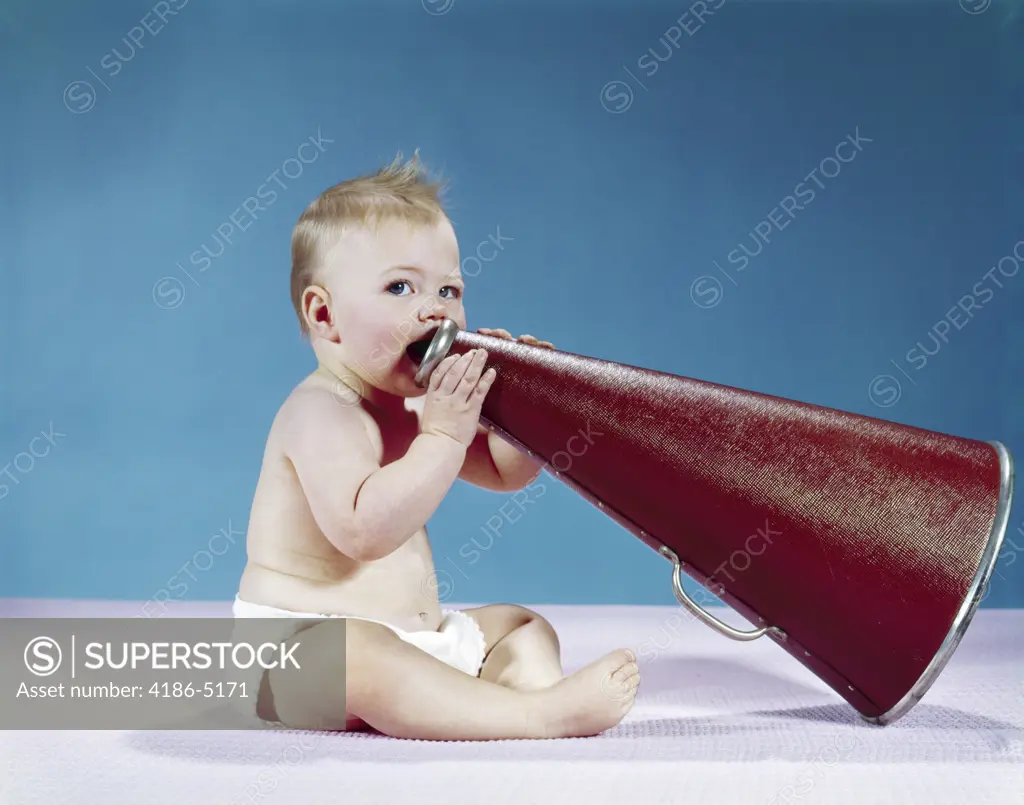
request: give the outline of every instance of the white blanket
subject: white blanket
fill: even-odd
[[[567,673],[618,646],[634,647],[640,654],[642,684],[635,708],[618,728],[590,739],[448,743],[397,740],[377,735],[241,731],[13,731],[0,734],[0,803],[78,804],[121,803],[322,803],[448,805],[455,803],[726,803],[804,803],[934,805],[971,802],[1024,805],[1024,610],[980,610],[952,660],[922,702],[901,720],[885,728],[868,725],[826,685],[768,640],[737,644],[671,607],[535,606],[559,631]],[[135,615],[141,606],[133,603],[0,601],[3,617]],[[230,602],[179,605],[172,616],[229,617]]]

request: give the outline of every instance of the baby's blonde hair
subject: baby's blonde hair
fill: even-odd
[[[293,231],[291,243],[291,296],[302,334],[308,337],[309,332],[302,308],[302,297],[305,289],[315,282],[318,271],[328,253],[343,234],[355,227],[366,226],[376,228],[383,220],[399,220],[414,224],[431,225],[446,217],[441,197],[445,187],[445,181],[430,179],[420,161],[418,148],[410,161],[403,163],[401,153],[387,166],[374,173],[347,180],[328,188],[304,210]]]

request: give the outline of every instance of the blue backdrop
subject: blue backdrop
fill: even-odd
[[[427,164],[451,178],[451,212],[464,254],[469,324],[537,335],[564,349],[979,439],[1001,439],[1024,462],[1024,199],[1024,25],[1020,5],[982,0],[919,2],[528,2],[421,0],[353,3],[185,0],[38,4],[21,0],[2,11],[3,153],[0,464],[0,595],[129,599],[230,599],[244,564],[244,532],[268,426],[287,392],[316,364],[299,337],[288,295],[289,233],[303,206],[325,187],[419,148]],[[547,474],[545,495],[494,537],[482,528],[510,498],[457,483],[429,524],[443,594],[460,602],[670,604],[668,563]],[[1017,506],[985,606],[1024,606],[1024,517]],[[502,249],[476,262],[478,245],[500,236]]]

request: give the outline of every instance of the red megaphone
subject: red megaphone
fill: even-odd
[[[481,408],[484,423],[521,449],[546,460],[553,474],[673,564],[672,587],[677,599],[702,621],[731,639],[752,640],[767,635],[825,682],[871,723],[890,724],[920,700],[948,661],[980,603],[1007,527],[1013,484],[1012,458],[1002,443],[976,441],[674,375],[464,331],[447,319],[429,341],[410,347],[410,355],[422,354],[416,380],[421,387],[444,356],[483,346],[498,374]],[[681,572],[697,580],[757,627],[744,632],[729,626],[694,602],[682,587]]]

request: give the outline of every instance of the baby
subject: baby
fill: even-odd
[[[504,603],[458,611],[442,610],[437,597],[431,549],[425,526],[456,478],[502,493],[520,489],[536,480],[543,465],[479,424],[481,405],[495,377],[483,349],[444,359],[432,373],[425,390],[414,382],[417,365],[406,353],[407,346],[428,337],[446,317],[465,329],[464,290],[456,236],[440,202],[441,185],[425,178],[416,155],[405,165],[399,159],[375,174],[347,181],[328,189],[303,212],[293,232],[291,294],[302,332],[310,341],[319,365],[285,400],[271,427],[249,521],[246,565],[234,604],[235,618],[283,618],[280,635],[302,670],[258,669],[249,701],[262,723],[302,729],[352,730],[370,728],[394,737],[442,740],[476,740],[592,736],[617,724],[632,707],[640,677],[634,653],[618,649],[565,678],[558,639],[549,622],[529,609]],[[548,349],[553,345],[522,335],[519,341]],[[507,331],[480,329],[480,333],[511,339]]]

